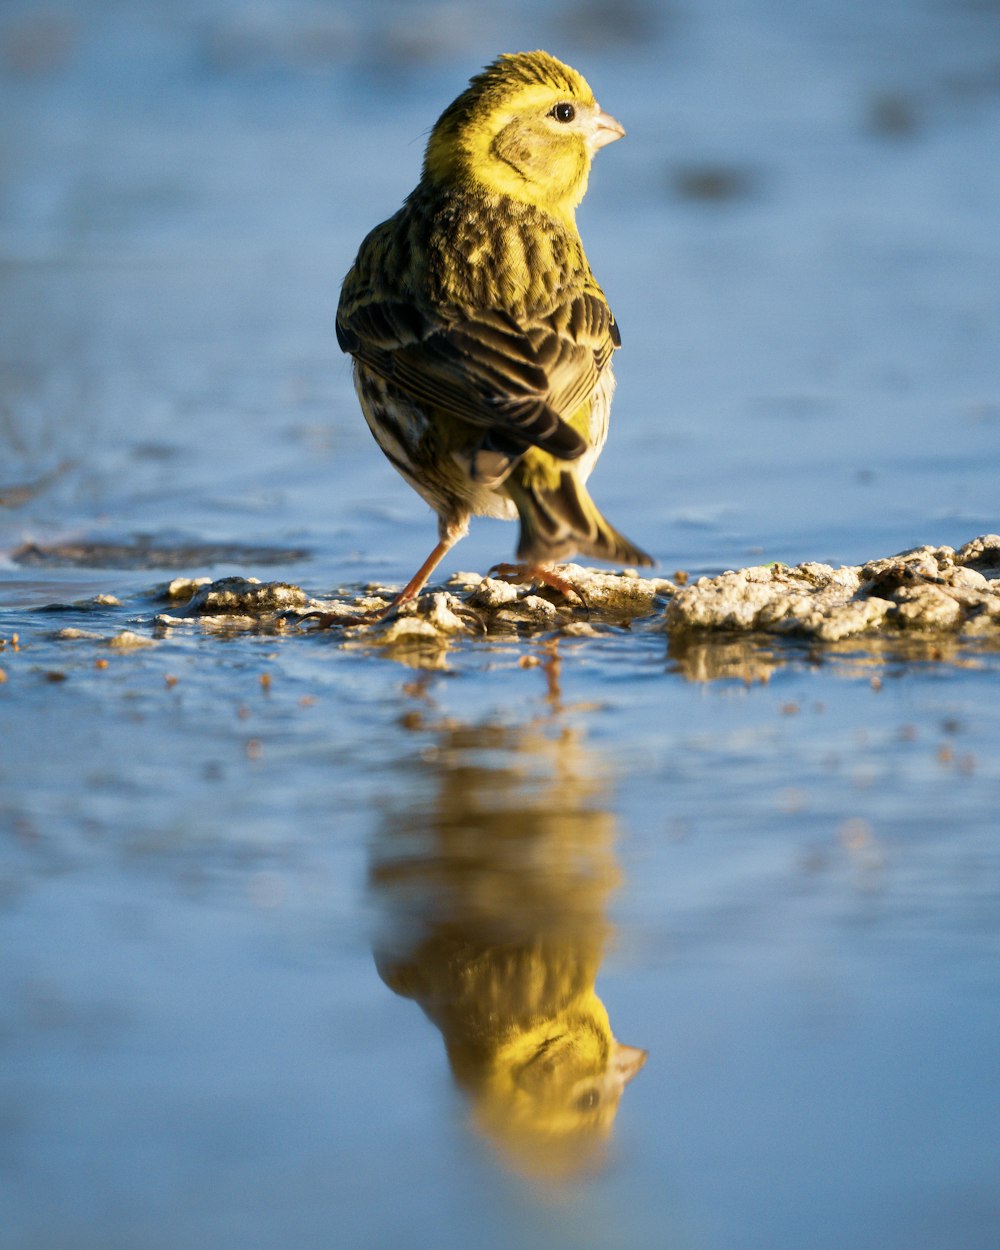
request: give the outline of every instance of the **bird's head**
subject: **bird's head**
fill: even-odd
[[[578,72],[543,51],[503,55],[471,80],[468,88],[444,112],[431,133],[424,161],[424,177],[445,185],[474,185],[492,194],[505,195],[570,221],[586,190],[591,161],[597,149],[625,135],[622,125],[600,109],[586,80]]]

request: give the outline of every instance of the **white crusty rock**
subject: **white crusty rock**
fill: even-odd
[[[834,568],[820,564],[759,566],[703,579],[677,591],[668,604],[665,623],[670,631],[702,629],[801,635],[831,641],[882,631],[904,630],[981,633],[1000,632],[1000,578],[988,576],[991,569],[1000,572],[1000,536],[985,535],[959,549],[924,546],[858,566]]]
[[[563,565],[553,570],[567,593],[544,584],[465,574],[384,616],[394,592],[386,586],[366,587],[335,599],[317,601],[296,585],[234,578],[176,584],[177,599],[187,590],[191,600],[173,616],[156,618],[163,625],[197,622],[213,628],[273,630],[299,621],[304,628],[331,628],[356,645],[395,647],[445,646],[462,637],[556,633],[584,636],[621,625],[662,623],[675,637],[701,630],[800,636],[830,642],[866,635],[1000,635],[1000,535],[984,535],[958,548],[924,546],[855,566],[834,567],[809,561],[792,568],[780,564],[748,567],[682,585],[663,579]]]

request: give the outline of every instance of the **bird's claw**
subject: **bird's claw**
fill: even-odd
[[[551,570],[544,567],[521,564],[500,563],[489,569],[489,576],[513,584],[525,584],[533,582],[540,582],[563,596],[567,600],[575,597],[589,614],[590,607],[583,593],[569,582]]]

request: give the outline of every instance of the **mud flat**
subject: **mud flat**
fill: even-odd
[[[159,629],[197,623],[217,629],[330,629],[354,645],[386,647],[435,646],[463,637],[552,633],[581,637],[620,627],[662,628],[673,636],[720,633],[781,635],[834,643],[853,638],[934,637],[1000,638],[1000,535],[983,535],[958,548],[922,546],[855,566],[834,567],[812,562],[755,566],[702,578],[689,585],[680,573],[672,579],[640,577],[633,572],[611,573],[568,564],[557,571],[572,593],[563,594],[548,587],[462,573],[387,616],[380,616],[391,602],[393,589],[375,584],[331,599],[312,598],[298,586],[236,578],[217,581],[178,579],[162,592],[171,606],[154,618]]]
[[[667,606],[666,621],[670,631],[700,629],[796,635],[832,642],[853,637],[905,631],[1000,636],[1000,535],[983,535],[958,548],[924,546],[855,566],[834,567],[810,562],[791,567],[780,565],[753,567],[708,578],[677,591]]]

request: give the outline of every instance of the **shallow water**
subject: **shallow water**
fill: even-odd
[[[770,1247],[982,1250],[1000,1228],[1000,962],[1000,659],[988,647],[817,647],[774,641],[681,642],[650,626],[588,638],[461,643],[433,669],[295,630],[272,635],[155,627],[150,588],[178,574],[292,579],[316,595],[376,578],[402,582],[433,542],[433,521],[370,444],[331,332],[339,281],[364,230],[394,209],[417,177],[423,132],[473,69],[502,48],[545,46],[581,67],[630,135],[599,157],[580,226],[625,336],[611,439],[593,485],[612,520],[672,570],[700,573],[765,560],[857,561],[925,542],[957,544],[998,526],[1000,203],[1000,8],[983,3],[629,5],[612,31],[599,8],[304,4],[121,6],[92,2],[58,10],[8,3],[0,20],[0,671],[0,1245],[14,1249],[381,1246]],[[572,997],[583,1050],[614,1037],[649,1056],[627,1087],[523,1107],[522,1039]],[[513,527],[480,521],[442,572],[510,557]],[[508,1052],[480,1044],[502,1017]],[[126,627],[153,646],[108,648]]]

